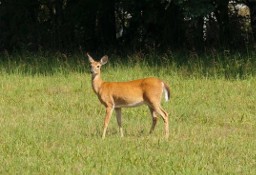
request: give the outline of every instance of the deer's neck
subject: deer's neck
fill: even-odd
[[[100,74],[95,74],[97,75],[92,75],[92,86],[95,93],[98,94],[100,88],[103,82],[103,80],[101,78]]]

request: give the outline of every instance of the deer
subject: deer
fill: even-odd
[[[161,106],[161,100],[163,93],[166,101],[170,100],[170,89],[168,85],[161,80],[157,78],[151,77],[124,82],[106,82],[102,80],[101,75],[101,67],[108,62],[108,56],[106,55],[101,58],[100,61],[96,61],[87,53],[90,64],[91,78],[92,88],[94,92],[98,97],[99,100],[105,107],[106,112],[105,117],[103,129],[102,138],[104,140],[108,126],[113,110],[115,110],[117,122],[119,130],[121,137],[124,137],[122,126],[122,121],[121,108],[130,107],[135,107],[139,106],[143,104],[147,105],[150,111],[152,118],[152,125],[149,133],[151,134],[154,130],[157,123],[158,115],[160,115],[164,122],[164,127],[165,137],[168,138],[169,136],[169,131],[168,114]]]

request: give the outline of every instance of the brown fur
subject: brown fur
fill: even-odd
[[[91,65],[92,79],[92,86],[94,91],[97,95],[101,103],[105,106],[106,110],[106,114],[104,124],[104,128],[102,138],[105,138],[105,136],[109,121],[113,110],[115,110],[117,115],[117,120],[120,131],[122,137],[123,133],[121,123],[121,107],[133,107],[138,106],[142,104],[146,104],[149,108],[152,116],[152,125],[150,130],[150,134],[154,130],[157,120],[156,114],[160,114],[163,119],[165,124],[165,135],[168,139],[169,133],[168,114],[162,109],[161,104],[161,99],[164,88],[165,88],[169,99],[170,97],[170,87],[161,80],[157,78],[147,78],[141,79],[125,82],[104,82],[101,78],[100,73],[100,69],[102,65],[106,64],[108,60],[107,56],[102,57],[99,62],[95,61],[88,53],[88,57]]]

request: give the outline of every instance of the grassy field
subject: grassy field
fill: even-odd
[[[211,66],[196,60],[194,64],[181,65],[176,62],[166,62],[154,66],[135,57],[124,63],[118,61],[115,65],[113,60],[103,68],[102,73],[103,79],[110,81],[123,81],[150,76],[160,77],[171,87],[172,95],[171,102],[163,102],[163,106],[169,114],[170,128],[170,139],[166,140],[163,133],[164,123],[160,119],[152,136],[148,134],[151,124],[151,119],[147,107],[129,108],[123,110],[123,125],[125,137],[120,139],[116,120],[113,114],[105,140],[101,139],[102,128],[105,110],[92,90],[88,64],[86,59],[82,61],[78,59],[72,63],[65,60],[52,61],[39,56],[26,58],[22,56],[13,61],[12,58],[2,58],[0,72],[0,174],[140,174],[256,174],[256,91],[255,62],[249,63],[237,60]]]

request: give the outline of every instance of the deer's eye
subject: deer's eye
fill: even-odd
[[[98,68],[100,68],[99,64],[97,67]]]

